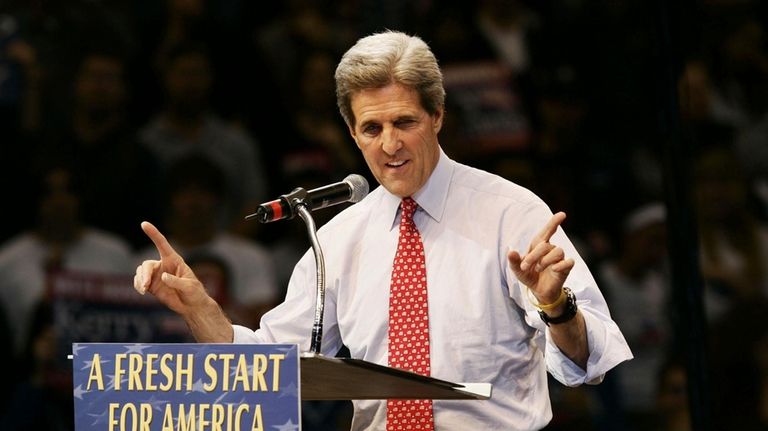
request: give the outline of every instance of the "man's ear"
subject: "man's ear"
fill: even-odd
[[[440,106],[432,116],[433,122],[433,127],[434,131],[436,134],[441,130],[445,111],[443,106]]]

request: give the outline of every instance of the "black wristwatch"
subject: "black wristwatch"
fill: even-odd
[[[575,296],[569,287],[563,287],[566,297],[565,309],[561,315],[554,317],[548,316],[543,310],[539,310],[539,315],[546,325],[557,324],[568,322],[576,316],[578,309]]]

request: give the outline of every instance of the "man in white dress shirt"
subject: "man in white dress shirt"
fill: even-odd
[[[418,206],[413,219],[422,239],[427,273],[431,375],[444,380],[493,383],[493,398],[485,401],[434,401],[434,429],[442,431],[476,429],[530,430],[543,428],[552,417],[546,378],[547,370],[563,384],[599,383],[608,370],[632,356],[589,271],[560,227],[564,213],[553,214],[535,194],[502,178],[452,161],[440,149],[437,136],[444,118],[444,92],[441,73],[432,52],[421,39],[396,32],[386,32],[363,38],[344,55],[336,71],[338,105],[352,136],[380,187],[327,223],[318,233],[325,252],[327,284],[323,352],[332,355],[344,343],[353,357],[387,365],[390,281],[397,242],[401,199],[411,197]],[[257,331],[232,325],[183,261],[154,226],[146,222],[141,226],[157,247],[161,259],[145,261],[136,269],[135,288],[142,293],[148,290],[184,317],[199,342],[296,343],[308,351],[315,301],[314,255],[307,253],[296,266],[285,301],[266,315]],[[385,429],[387,402],[354,401],[353,430]]]

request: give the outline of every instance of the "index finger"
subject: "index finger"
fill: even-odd
[[[534,238],[531,243],[532,248],[538,244],[542,242],[548,242],[557,230],[557,229],[566,218],[566,214],[563,212],[558,212],[552,216],[545,226]]]
[[[171,246],[164,235],[150,222],[145,221],[141,223],[141,228],[154,244],[160,255],[161,259],[177,255],[176,251]]]

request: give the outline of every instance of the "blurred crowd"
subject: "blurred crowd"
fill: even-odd
[[[657,78],[666,67],[675,69],[682,139],[689,150],[690,191],[699,243],[691,246],[701,266],[709,345],[701,348],[707,353],[715,429],[768,429],[768,224],[768,4],[757,0],[701,0],[686,18],[688,47],[673,65],[663,63],[657,2],[492,0],[458,1],[289,0],[280,4],[234,0],[76,0],[65,2],[6,0],[0,4],[0,185],[4,201],[0,240],[0,342],[8,348],[1,361],[21,371],[5,373],[0,399],[0,429],[71,430],[72,392],[47,372],[63,354],[54,341],[63,324],[53,310],[50,279],[57,273],[132,274],[137,263],[153,254],[138,224],[143,220],[153,221],[201,276],[220,286],[218,298],[234,321],[257,328],[260,315],[281,299],[293,266],[310,245],[299,220],[263,226],[242,219],[260,203],[300,186],[309,189],[359,172],[374,183],[335,106],[333,72],[340,57],[359,37],[389,28],[419,35],[432,47],[443,69],[447,93],[446,122],[439,140],[450,157],[497,174],[532,189],[554,209],[569,213],[565,228],[590,266],[635,356],[596,387],[568,388],[551,385],[554,417],[550,430],[689,430],[685,361],[675,324],[669,268],[660,107],[665,97]],[[348,429],[349,407],[346,403],[305,403],[305,430]],[[339,211],[339,207],[315,213],[319,226]]]

